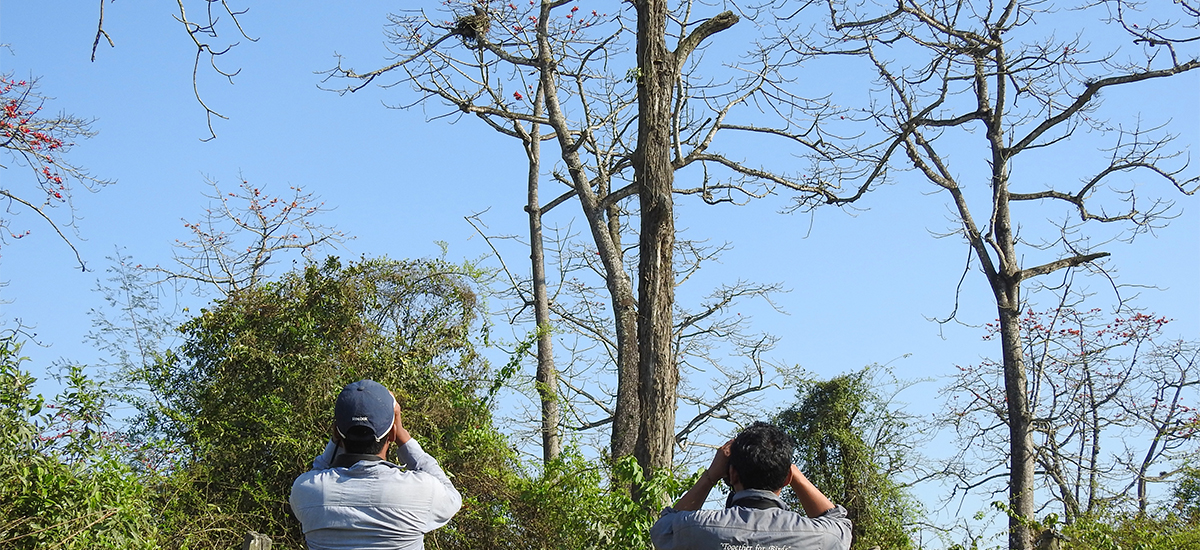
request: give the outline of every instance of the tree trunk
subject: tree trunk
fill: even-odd
[[[1026,384],[1027,376],[1021,343],[1020,326],[1020,308],[1001,305],[999,309],[1008,423],[1010,439],[1010,480],[1009,484],[1010,528],[1009,549],[1014,550],[1028,550],[1032,549],[1033,537],[1027,521],[1034,518],[1034,464],[1032,428]],[[1013,284],[1011,296],[1017,304],[1018,285]]]
[[[1023,306],[1020,291],[1023,275],[1016,250],[1016,237],[1011,219],[1009,181],[1009,154],[1005,145],[1003,123],[1006,105],[1007,84],[1004,80],[1007,64],[1003,48],[998,48],[994,53],[996,67],[995,96],[989,100],[984,67],[986,59],[976,60],[979,104],[990,108],[985,120],[991,157],[993,203],[992,240],[997,256],[996,268],[986,270],[998,309],[999,316],[1008,425],[1010,438],[1009,515],[1009,550],[1032,550],[1034,541],[1029,523],[1034,519],[1034,484],[1035,464],[1031,412],[1028,395],[1028,378],[1022,345],[1020,319]],[[985,253],[983,243],[979,243],[978,251]]]
[[[545,268],[542,226],[542,213],[539,200],[540,162],[540,124],[533,124],[526,140],[527,155],[529,160],[528,180],[528,201],[526,209],[529,217],[533,302],[537,332],[537,366],[535,380],[541,404],[541,426],[544,464],[553,461],[561,453],[561,443],[558,430],[560,421],[557,382],[557,372],[554,359]],[[540,111],[542,107],[539,102],[534,109]]]
[[[968,241],[987,278],[994,296],[999,318],[1006,406],[1006,419],[1010,436],[1009,465],[1009,550],[1032,550],[1033,544],[1029,523],[1034,517],[1034,484],[1035,462],[1030,410],[1027,386],[1028,378],[1022,345],[1020,320],[1021,310],[1020,283],[1027,274],[1020,269],[1015,250],[1015,237],[1012,230],[1009,202],[1007,162],[1003,152],[1002,133],[996,130],[999,126],[992,125],[988,135],[992,145],[992,176],[993,204],[990,239],[985,238],[974,221],[962,191],[952,180],[946,179],[941,184],[953,198]],[[1086,256],[1075,257],[1072,262],[1090,261]],[[989,253],[989,243],[995,254],[995,260]],[[910,144],[910,156],[915,155]]]
[[[998,270],[988,269],[987,273],[995,298],[999,317],[1010,446],[1009,505],[1009,550],[1033,550],[1033,536],[1029,524],[1034,518],[1034,487],[1035,461],[1030,408],[1028,394],[1028,377],[1022,344],[1020,320],[1022,305],[1020,293],[1021,273],[1015,249],[1015,235],[1012,228],[1007,163],[1002,145],[1003,139],[997,123],[989,126],[988,138],[992,144],[993,164],[992,186],[994,201],[992,237],[996,245]]]
[[[670,158],[670,121],[673,86],[677,77],[677,66],[674,53],[668,49],[665,41],[667,9],[665,0],[637,0],[638,118],[638,140],[633,166],[639,192],[641,228],[639,245],[638,328],[641,423],[635,454],[642,468],[648,472],[672,466],[678,373],[672,350],[672,310],[674,298],[674,266],[673,262],[674,228],[672,195],[674,170]]]
[[[613,459],[633,455],[636,447],[641,409],[639,391],[639,372],[638,325],[636,305],[632,283],[623,268],[617,275],[621,278],[619,285],[608,284],[614,311],[617,346],[617,391],[612,430],[610,436],[610,452]],[[615,251],[621,251],[619,208],[613,205],[607,214],[608,229]],[[618,263],[623,264],[623,258]]]
[[[544,92],[547,118],[556,135],[563,158],[605,271],[604,276],[612,303],[618,351],[617,365],[618,383],[617,402],[614,410],[611,443],[612,458],[633,454],[637,435],[637,421],[641,409],[639,398],[637,330],[636,305],[631,281],[625,271],[621,247],[610,232],[601,202],[585,171],[572,133],[557,96],[557,75],[546,25],[549,18],[549,4],[543,4],[538,23],[538,49],[539,81]]]

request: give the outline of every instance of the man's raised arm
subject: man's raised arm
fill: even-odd
[[[804,509],[807,516],[813,518],[820,516],[836,506],[814,485],[810,482],[797,466],[793,464],[790,471],[789,485]]]

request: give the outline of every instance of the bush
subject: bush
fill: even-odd
[[[1094,518],[1083,518],[1063,528],[1064,541],[1061,550],[1176,550],[1200,548],[1200,523],[1171,512],[1163,512],[1162,515],[1139,517],[1135,515],[1118,515]]]
[[[404,424],[442,465],[464,497],[464,507],[449,525],[426,536],[427,547],[440,549],[649,548],[648,529],[658,514],[633,500],[629,488],[665,501],[692,485],[663,471],[647,480],[631,456],[610,466],[570,450],[532,475],[523,472],[515,452],[493,424],[490,411],[479,395],[488,385],[487,366],[473,349],[479,314],[471,269],[435,261],[370,260],[347,266],[333,259],[222,299],[179,327],[183,345],[156,355],[144,366],[128,366],[121,380],[147,390],[131,398],[139,410],[128,435],[106,430],[111,393],[76,367],[67,367],[65,393],[49,405],[31,394],[33,378],[19,369],[19,345],[10,337],[0,342],[0,548],[158,548],[221,549],[235,547],[251,529],[271,536],[277,548],[303,548],[303,536],[287,505],[292,481],[309,466],[328,439],[335,396],[347,382],[370,377],[393,390],[404,412]]]
[[[0,503],[0,547],[16,550],[41,548],[72,549],[149,549],[157,547],[157,530],[151,513],[150,496],[142,479],[124,462],[123,441],[105,430],[108,396],[104,386],[84,375],[79,367],[68,367],[66,391],[50,403],[31,393],[35,378],[21,369],[20,343],[10,334],[0,338]]]
[[[504,538],[491,544],[475,544],[469,548],[612,549],[651,549],[649,530],[659,514],[659,508],[652,509],[633,498],[632,493],[644,494],[649,502],[673,500],[694,484],[699,475],[680,479],[663,469],[646,479],[634,456],[623,457],[610,466],[601,460],[587,460],[577,450],[568,448],[555,460],[543,466],[538,476],[514,476],[509,484],[512,493],[496,507],[506,513],[494,517]]]

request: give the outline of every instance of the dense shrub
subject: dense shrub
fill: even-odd
[[[1200,548],[1200,522],[1169,511],[1163,511],[1159,514],[1140,517],[1136,515],[1110,515],[1094,518],[1084,518],[1063,528],[1063,539],[1061,550],[1179,550]]]
[[[104,427],[108,409],[106,390],[101,384],[85,376],[79,367],[67,367],[65,392],[49,402],[31,392],[35,379],[21,368],[20,344],[13,333],[0,337],[0,511],[0,547],[16,550],[41,548],[70,549],[156,549],[158,537],[150,505],[150,493],[144,481],[123,459],[123,442]]]
[[[64,396],[49,405],[31,394],[33,378],[19,370],[19,346],[12,337],[0,341],[0,436],[3,444],[0,461],[0,548],[169,548],[212,549],[236,547],[249,530],[271,535],[277,548],[303,548],[302,534],[286,503],[293,479],[307,468],[328,439],[335,396],[347,382],[370,377],[393,389],[402,407],[405,424],[451,476],[464,497],[464,508],[449,525],[426,536],[429,549],[516,548],[649,548],[648,529],[659,511],[647,509],[630,497],[630,487],[665,501],[691,484],[663,472],[647,480],[631,457],[612,465],[570,449],[558,460],[527,473],[479,394],[491,384],[488,368],[473,348],[482,328],[471,268],[434,261],[369,260],[347,266],[333,259],[216,301],[177,329],[182,343],[138,365],[127,362],[120,381],[140,390],[126,396],[138,409],[126,434],[106,428],[112,396],[103,383],[84,376],[81,367],[68,367]]]

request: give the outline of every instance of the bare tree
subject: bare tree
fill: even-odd
[[[770,413],[756,404],[758,393],[769,388],[779,389],[794,369],[769,360],[778,338],[751,329],[752,318],[738,311],[746,301],[763,300],[770,304],[773,295],[782,291],[780,285],[739,281],[719,286],[693,308],[676,305],[672,344],[679,368],[692,376],[681,376],[679,391],[681,417],[673,433],[674,445],[686,452],[693,442],[718,437],[730,430],[713,424],[745,425]],[[569,230],[551,227],[545,244],[547,305],[562,354],[555,355],[561,390],[559,396],[563,428],[582,435],[613,423],[613,371],[618,351],[601,263],[594,248]],[[492,246],[511,285],[500,293],[511,305],[503,312],[512,322],[531,318],[533,277],[514,273],[504,259],[505,241],[516,240],[520,248],[533,249],[522,237],[487,234],[480,216],[468,218]],[[684,239],[676,240],[675,277],[681,284],[692,278],[704,264],[716,262],[729,245],[715,246]],[[532,387],[544,398],[540,378]],[[514,373],[506,368],[501,376],[506,383]],[[544,408],[543,421],[535,431],[545,437]],[[528,338],[542,339],[547,332],[539,330]],[[521,346],[530,346],[531,340],[523,340]]]
[[[62,112],[56,115],[47,115],[44,111],[49,98],[39,93],[37,79],[19,80],[10,73],[0,75],[0,145],[10,160],[0,165],[6,172],[12,166],[28,168],[29,179],[13,174],[7,175],[0,186],[0,198],[7,203],[5,213],[14,214],[23,210],[32,212],[45,221],[72,250],[81,269],[86,270],[86,264],[66,231],[74,231],[77,219],[72,200],[73,192],[79,189],[94,191],[113,182],[93,176],[85,169],[71,162],[66,155],[76,144],[76,140],[89,138],[95,135],[90,121]],[[8,238],[19,239],[31,233],[29,229],[12,229],[10,217],[0,215],[0,245],[5,244]],[[23,181],[32,181],[31,189],[23,191],[16,184]],[[65,208],[65,220],[54,213],[56,208]]]
[[[774,129],[750,123],[759,119],[752,102],[801,104],[800,100],[781,91],[771,76],[769,59],[751,70],[714,68],[714,77],[699,74],[697,53],[704,40],[737,21],[731,12],[696,21],[697,13],[708,9],[685,1],[675,7],[659,29],[659,41],[676,43],[669,60],[654,61],[661,70],[654,88],[668,95],[656,98],[658,124],[652,137],[641,136],[648,120],[639,103],[651,69],[627,49],[633,36],[623,15],[583,10],[567,1],[548,1],[527,5],[497,2],[450,2],[442,13],[414,11],[393,16],[389,32],[395,62],[366,72],[350,68],[341,60],[329,77],[352,79],[341,91],[353,91],[375,82],[412,85],[418,96],[399,107],[447,105],[444,116],[475,115],[496,130],[520,139],[550,141],[558,146],[558,165],[550,170],[553,179],[565,185],[559,196],[543,205],[528,205],[544,215],[552,208],[572,198],[585,218],[612,311],[617,374],[616,403],[612,410],[610,449],[613,456],[634,454],[639,437],[644,445],[638,455],[645,468],[668,466],[674,451],[677,366],[672,356],[674,240],[669,201],[671,193],[695,195],[710,203],[737,202],[787,189],[795,191],[805,206],[851,200],[861,194],[861,188],[842,199],[832,181],[785,170],[776,172],[725,156],[712,147],[717,133],[740,132],[760,138],[779,138],[786,146],[813,147],[818,138],[785,119]],[[650,270],[662,270],[639,294],[657,293],[651,304],[638,305],[622,239],[634,214],[645,224],[650,211],[654,231],[639,231],[638,261],[648,261],[644,239],[655,239],[654,260],[636,271],[643,284]],[[690,167],[704,174],[700,183],[690,187],[673,185],[673,173]],[[655,175],[644,174],[642,142],[654,141]],[[648,210],[649,197],[640,197],[635,208],[626,200],[643,191],[643,182],[656,177],[652,194],[658,202]],[[741,110],[751,113],[744,125],[728,122]],[[639,339],[650,339],[652,324],[655,346],[639,350]],[[547,133],[539,135],[528,129],[536,126]]]
[[[1150,504],[1149,484],[1174,481],[1183,477],[1189,464],[1194,462],[1200,454],[1196,441],[1197,431],[1200,427],[1200,413],[1196,406],[1200,399],[1200,341],[1175,340],[1156,344],[1145,357],[1139,378],[1118,401],[1122,419],[1149,440],[1140,447],[1132,443],[1142,438],[1127,439],[1124,451],[1117,462],[1132,479],[1125,487],[1126,492],[1133,490],[1140,516],[1145,516]],[[1160,326],[1166,319],[1148,319]],[[1147,319],[1135,315],[1135,320],[1142,321]]]
[[[734,24],[738,18],[728,11],[707,19],[696,19],[707,7],[689,0],[673,5],[658,0],[638,4],[639,52],[649,48],[629,59],[625,44],[632,34],[621,14],[587,13],[567,0],[547,0],[527,6],[496,0],[457,0],[441,3],[449,18],[411,11],[391,17],[395,62],[365,73],[338,66],[329,75],[359,80],[342,91],[354,91],[386,74],[413,85],[421,97],[403,107],[441,101],[459,112],[475,114],[495,129],[522,140],[556,141],[565,173],[555,177],[569,188],[544,206],[530,205],[540,215],[573,195],[579,202],[605,266],[619,343],[617,404],[614,411],[611,449],[614,456],[631,454],[642,436],[644,467],[669,465],[677,367],[671,357],[670,333],[674,283],[670,283],[671,193],[693,194],[712,204],[770,195],[779,187],[797,191],[797,207],[844,203],[858,198],[869,184],[840,197],[838,179],[785,167],[771,171],[712,149],[718,130],[781,141],[788,146],[816,149],[828,146],[814,120],[839,114],[837,109],[821,104],[801,121],[789,118],[810,101],[789,94],[772,75],[772,59],[761,57],[750,68],[738,61],[717,77],[696,74],[698,55],[693,55],[707,38]],[[251,40],[239,21],[246,12],[227,1],[203,3],[203,17],[195,18],[187,0],[180,0],[177,18],[197,47],[193,78],[195,96],[208,115],[210,138],[214,137],[212,117],[224,118],[205,103],[199,91],[199,62],[206,57],[216,73],[230,80],[237,72],[220,68],[216,62],[238,42],[220,39],[222,33]],[[642,223],[654,230],[640,232],[641,248],[653,241],[652,253],[637,256],[662,272],[641,268],[640,311],[620,240],[625,214],[620,202],[640,192]],[[673,186],[673,172],[696,166],[704,174],[698,186]],[[92,57],[102,37],[109,40],[101,3]],[[780,124],[763,127],[756,112],[765,106]],[[727,118],[740,110],[750,113],[745,123],[731,123]],[[640,138],[632,144],[629,134],[636,125]],[[644,409],[641,392],[655,402]],[[532,134],[517,128],[519,124],[536,129]],[[639,350],[639,325],[645,333]],[[652,111],[638,115],[634,106]],[[632,182],[654,182],[648,188]]]
[[[540,432],[544,463],[549,463],[561,453],[562,443],[559,431],[561,416],[559,408],[558,371],[555,364],[552,328],[544,246],[543,215],[556,204],[543,206],[540,198],[541,174],[541,124],[535,121],[530,123],[528,128],[519,122],[513,122],[511,129],[505,128],[501,132],[521,138],[528,163],[528,170],[526,175],[527,193],[526,211],[529,225],[530,277],[527,285],[518,282],[516,277],[505,265],[504,270],[511,284],[510,289],[520,304],[517,315],[532,306],[534,315],[536,346],[536,365],[535,384],[540,403]],[[541,99],[541,89],[538,88],[533,99],[534,119],[543,115],[544,104]],[[483,221],[476,215],[466,218],[491,245],[490,238],[481,227]],[[493,248],[503,266],[503,255]]]
[[[1022,338],[1023,287],[1035,278],[1069,268],[1087,266],[1101,271],[1108,252],[1095,250],[1083,230],[1095,224],[1120,223],[1127,239],[1165,224],[1172,204],[1154,191],[1195,193],[1198,180],[1184,153],[1173,149],[1167,123],[1111,122],[1102,116],[1101,92],[1118,87],[1141,86],[1199,68],[1195,50],[1194,35],[1197,15],[1190,2],[1155,9],[1154,13],[1134,14],[1135,4],[1113,0],[1062,16],[1053,2],[1010,0],[999,3],[947,0],[847,3],[831,0],[824,3],[828,30],[822,35],[789,34],[776,43],[807,60],[821,55],[864,59],[875,81],[870,100],[844,123],[861,129],[861,136],[843,147],[861,162],[861,179],[887,176],[889,170],[911,171],[948,197],[955,225],[991,289],[999,317],[997,328],[1005,393],[1003,415],[1008,435],[1009,548],[1026,550],[1033,546],[1030,526],[1035,514],[1036,421],[1029,391],[1030,372]],[[1053,150],[1055,159],[1073,158],[1069,167],[1057,162],[1057,169],[1072,169],[1078,180],[1044,178],[1017,158],[1033,161]],[[1048,216],[1063,220],[1048,237],[1027,226]],[[1096,155],[1093,142],[1080,148],[1083,131],[1109,138]],[[1106,51],[1091,53],[1084,31],[1103,43]],[[1048,214],[1037,208],[1063,207],[1062,214]]]
[[[724,12],[700,24],[680,38],[674,51],[667,44],[668,1],[664,0],[636,0],[637,26],[638,137],[633,159],[634,179],[637,183],[640,212],[638,287],[638,318],[640,426],[635,455],[643,468],[649,470],[672,466],[675,443],[674,436],[679,374],[672,344],[675,282],[673,257],[675,234],[673,203],[675,168],[672,162],[672,123],[676,98],[675,89],[690,55],[705,39],[734,25],[739,19],[731,12]]]
[[[565,201],[577,195],[605,270],[617,329],[619,385],[611,439],[612,456],[631,455],[637,434],[636,321],[633,287],[625,266],[621,237],[622,215],[617,202],[630,194],[629,189],[612,196],[612,178],[629,167],[622,141],[633,99],[628,89],[621,89],[619,77],[595,77],[588,64],[603,65],[626,31],[618,17],[595,13],[550,19],[550,12],[563,3],[547,3],[531,7],[498,4],[497,10],[469,3],[451,5],[450,22],[419,12],[393,16],[388,37],[399,51],[397,63],[364,73],[338,66],[330,75],[359,80],[344,90],[353,91],[392,71],[415,88],[421,98],[407,106],[440,100],[459,112],[474,114],[494,129],[526,143],[556,140],[567,175],[555,170],[554,179],[567,185],[559,196],[541,205],[526,205],[542,217]],[[599,26],[603,22],[614,23],[610,34],[596,39],[569,39],[577,31]],[[562,102],[575,102],[582,107],[581,121],[569,119]],[[595,164],[590,177],[581,152],[593,157]],[[541,134],[535,130],[545,127],[549,133]]]
[[[546,463],[554,460],[561,452],[562,444],[559,432],[560,420],[558,382],[558,373],[554,360],[553,343],[545,257],[540,188],[541,151],[540,124],[531,123],[529,133],[524,133],[522,124],[514,124],[514,128],[521,136],[529,162],[527,176],[527,211],[529,223],[529,238],[532,300],[537,334],[537,369],[535,380],[541,404],[541,423],[543,458]],[[539,97],[534,97],[534,117],[541,117],[544,104]],[[537,94],[541,95],[540,87]]]

